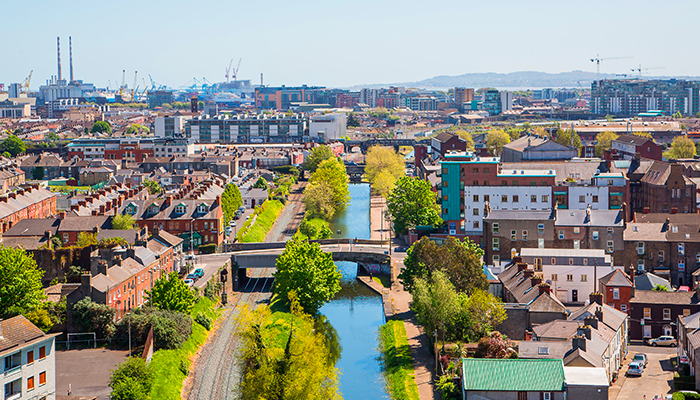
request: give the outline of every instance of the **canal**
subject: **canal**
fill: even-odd
[[[361,399],[388,399],[378,348],[377,336],[379,328],[385,321],[381,297],[357,280],[357,264],[350,262],[335,262],[342,273],[341,291],[329,302],[321,308],[320,312],[326,316],[337,332],[342,350],[340,358],[336,365],[340,371],[339,383],[343,398],[348,400]],[[346,210],[339,214],[330,226],[336,238],[337,230],[341,231],[340,237],[349,238],[370,239],[371,232],[370,223],[370,184],[350,184],[349,188],[351,200]]]

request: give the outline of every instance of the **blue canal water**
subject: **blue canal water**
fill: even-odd
[[[340,358],[336,365],[341,373],[339,381],[343,398],[348,400],[361,399],[388,399],[378,348],[377,336],[379,328],[385,321],[381,297],[356,280],[357,264],[349,262],[336,262],[343,275],[341,283],[342,288],[335,298],[322,307],[320,312],[326,316],[337,332],[342,350]],[[339,229],[343,238],[370,239],[371,232],[370,223],[370,188],[368,184],[351,184],[349,188],[351,200],[346,210],[337,216],[331,227],[335,238]]]

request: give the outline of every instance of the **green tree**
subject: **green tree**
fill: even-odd
[[[409,177],[402,177],[397,180],[396,185],[387,199],[387,204],[388,214],[394,225],[394,229],[397,234],[406,234],[408,230],[418,226],[440,226],[443,222],[439,214],[440,210],[436,203],[436,195],[432,190],[429,182],[417,178]]]
[[[670,149],[665,152],[664,155],[667,159],[675,159],[692,158],[696,153],[696,147],[694,142],[689,138],[685,136],[678,136],[672,141]]]
[[[112,133],[112,129],[110,124],[106,121],[97,121],[93,123],[93,124],[90,131],[92,133]]]
[[[313,183],[309,184],[304,191],[303,202],[308,216],[312,218],[321,218],[330,221],[337,211],[333,196],[333,191],[329,183],[321,181],[323,182]]]
[[[32,174],[32,179],[37,180],[43,180],[44,176],[44,167],[40,166],[37,166],[33,168],[31,172]]]
[[[344,164],[335,158],[331,158],[321,162],[309,179],[310,185],[306,187],[316,184],[320,185],[322,182],[326,184],[332,196],[332,206],[334,214],[346,208],[350,198],[348,184],[348,176]]]
[[[312,173],[316,171],[321,162],[328,159],[335,158],[331,150],[328,146],[323,145],[315,147],[311,150],[305,160],[303,165],[304,169]]]
[[[224,218],[225,224],[229,224],[233,217],[236,211],[241,207],[242,203],[242,197],[239,188],[234,184],[228,184],[222,194],[221,201],[222,206],[224,214]]]
[[[255,184],[254,183],[253,188],[266,189],[268,189],[268,184],[265,178],[261,177],[259,177]]]
[[[632,135],[641,137],[648,138],[652,139],[653,138],[651,134],[647,132],[637,131],[632,131],[631,133]]]
[[[12,157],[16,157],[16,156],[25,152],[26,151],[26,147],[23,141],[14,135],[11,135],[4,139],[0,145],[0,150],[10,153]]]
[[[439,331],[444,342],[446,329],[451,325],[458,314],[460,310],[460,303],[458,294],[448,277],[442,271],[435,271],[429,279],[417,278],[412,289],[412,307],[416,313],[417,318],[425,328],[427,332]]]
[[[469,151],[474,150],[474,142],[473,137],[470,132],[469,132],[465,130],[458,130],[454,132],[456,134],[466,142],[466,149]]]
[[[45,272],[38,268],[35,259],[21,248],[16,248],[0,246],[0,317],[7,318],[25,312],[39,308],[42,300],[46,297],[44,294],[41,279]]]
[[[491,332],[493,328],[505,320],[507,316],[502,302],[500,299],[485,291],[480,289],[475,289],[470,296],[465,293],[460,293],[460,312],[455,322],[455,333],[458,339],[473,342],[478,340]]]
[[[113,217],[111,221],[112,225],[112,229],[117,230],[128,230],[133,229],[136,221],[134,217],[129,214],[118,214]]]
[[[162,189],[161,185],[157,181],[149,179],[144,179],[142,183],[144,187],[146,187],[148,190],[150,194],[154,194],[161,193]]]
[[[405,162],[403,158],[391,148],[378,146],[373,146],[368,151],[366,157],[365,177],[368,179],[374,189],[378,191],[382,196],[386,196],[393,187],[396,180],[405,174]],[[380,186],[376,184],[380,181]]]
[[[567,146],[572,146],[576,148],[579,152],[582,146],[582,142],[579,135],[573,129],[569,129],[565,130],[560,129],[556,131],[556,136],[554,141],[560,144]]]
[[[490,153],[495,156],[500,156],[502,151],[503,147],[511,141],[511,138],[508,134],[501,130],[493,130],[487,134],[486,139],[486,144],[488,148]]]
[[[476,289],[487,290],[489,285],[486,276],[484,275],[482,262],[483,250],[468,238],[463,241],[450,236],[443,244],[438,245],[427,237],[423,237],[408,249],[404,262],[405,267],[398,276],[406,290],[411,291],[416,278],[427,278],[435,271],[443,271],[449,278],[459,292],[465,292],[469,295]]]
[[[666,285],[658,284],[652,288],[652,291],[663,292],[668,292],[669,290],[667,286]]]
[[[85,247],[93,245],[97,245],[97,234],[93,233],[81,232],[78,237],[77,244],[76,242],[77,247]]]
[[[302,239],[294,237],[287,242],[284,252],[276,259],[276,270],[273,274],[275,279],[273,291],[280,299],[289,299],[289,293],[293,291],[297,294],[300,306],[308,313],[315,315],[322,305],[331,299],[340,289],[340,282],[341,274],[334,262],[330,253],[323,252],[318,243],[311,243],[306,239]]]
[[[140,357],[130,357],[120,364],[113,370],[110,378],[109,385],[112,389],[110,396],[110,400],[145,400],[150,398],[148,395],[151,389],[155,374],[151,367]]]
[[[2,153],[2,157],[7,158],[12,158],[12,156],[9,152],[5,151],[3,152]]]
[[[361,126],[360,122],[356,119],[354,113],[349,113],[346,125],[348,126],[346,127],[357,127]]]
[[[43,331],[48,332],[50,331],[54,324],[46,308],[40,307],[29,311],[23,314],[27,319]]]
[[[126,134],[129,134],[150,133],[150,129],[147,127],[143,125],[139,124],[133,124],[129,126],[130,127],[126,130]]]
[[[241,400],[276,399],[318,399],[341,400],[338,385],[338,372],[334,364],[333,343],[330,343],[326,335],[327,330],[319,329],[310,316],[302,312],[298,302],[291,296],[291,314],[285,314],[285,320],[280,320],[279,313],[272,314],[267,306],[261,306],[252,311],[248,307],[244,307],[239,314],[243,359],[247,367],[241,385]]]
[[[85,298],[72,305],[73,325],[78,328],[81,332],[95,332],[99,338],[111,338],[116,331],[114,320],[116,310],[108,305],[96,303],[89,298]]]
[[[675,118],[682,118],[682,115],[680,111],[676,111],[676,113],[674,113],[672,117]]]
[[[600,133],[596,137],[595,152],[595,156],[599,158],[603,157],[605,150],[609,150],[611,147],[611,141],[616,139],[620,136],[610,131],[605,131]]]
[[[196,300],[196,296],[192,289],[179,278],[177,272],[171,272],[166,276],[156,280],[151,291],[146,291],[149,302],[159,310],[165,310],[176,311],[189,314]]]

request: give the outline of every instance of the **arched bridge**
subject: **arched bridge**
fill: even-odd
[[[371,146],[377,145],[391,147],[398,149],[399,146],[415,146],[417,142],[413,139],[387,139],[374,138],[366,140],[352,140],[344,142],[345,152],[350,152],[353,147],[360,147],[364,154]]]
[[[325,244],[321,245],[322,250],[331,253],[334,261],[345,261],[369,264],[388,264],[390,261],[389,249],[385,244],[384,246],[371,244],[349,244],[346,238],[343,243]],[[239,269],[256,268],[274,268],[276,263],[277,258],[284,250],[284,246],[276,246],[278,243],[265,243],[273,246],[266,249],[262,248],[248,250],[234,251],[231,255],[231,261],[237,265]]]

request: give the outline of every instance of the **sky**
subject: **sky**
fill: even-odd
[[[56,37],[60,35],[63,76],[69,75],[68,36],[72,36],[75,77],[102,87],[121,84],[122,70],[126,70],[126,81],[130,88],[137,70],[139,87],[149,73],[155,82],[176,88],[204,78],[212,82],[225,81],[225,71],[232,58],[234,66],[242,58],[238,76],[259,85],[261,72],[266,85],[311,85],[343,87],[366,84],[411,82],[442,75],[488,72],[540,71],[545,72],[596,71],[590,58],[633,57],[601,61],[601,73],[630,73],[631,68],[660,68],[648,72],[654,75],[700,76],[700,54],[696,53],[698,35],[695,21],[700,12],[699,1],[604,0],[571,1],[565,0],[487,0],[477,1],[359,0],[243,1],[183,0],[155,1],[36,0],[3,2],[0,26],[0,83],[22,82],[33,69],[32,90],[56,74]]]

